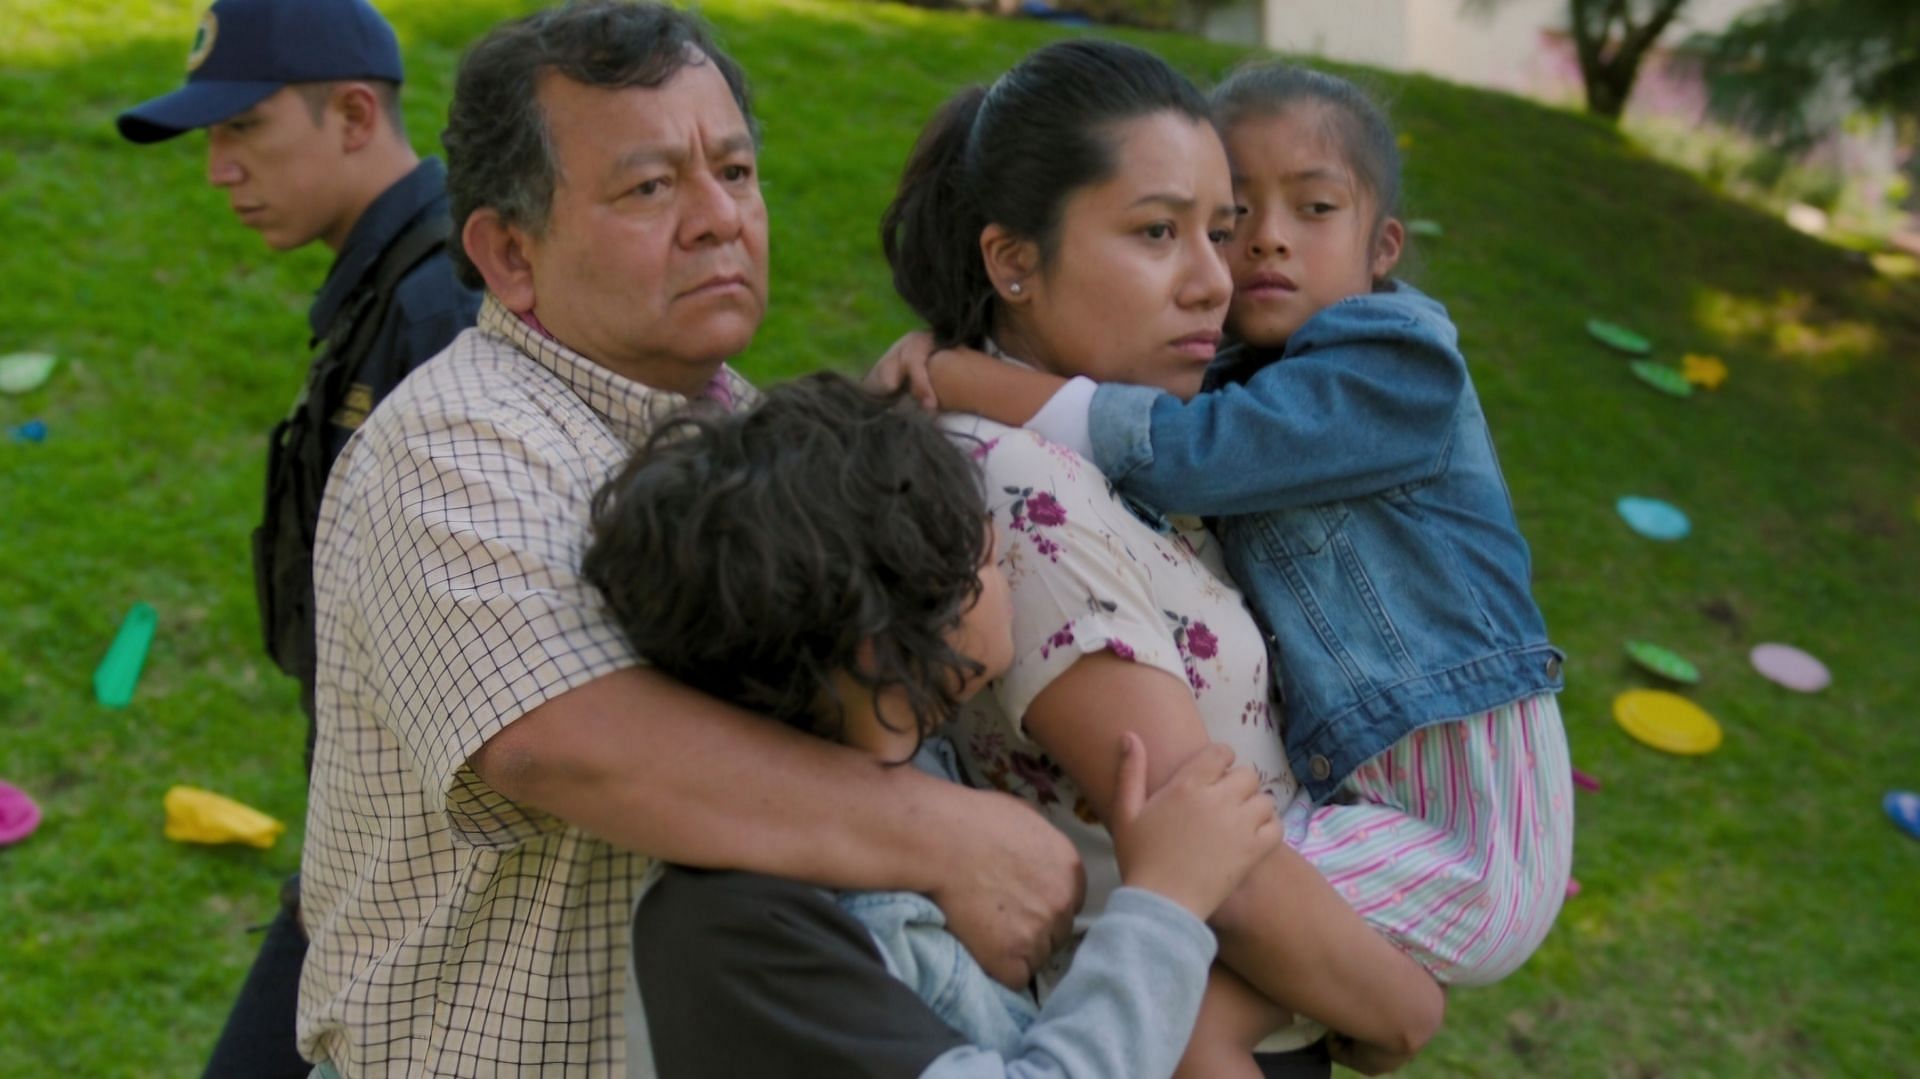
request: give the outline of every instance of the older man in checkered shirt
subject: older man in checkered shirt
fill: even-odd
[[[753,393],[724,363],[749,344],[765,308],[767,228],[745,81],[695,18],[663,6],[600,1],[542,13],[495,29],[462,63],[445,139],[463,277],[488,289],[479,323],[404,383],[345,449],[326,495],[316,555],[320,726],[304,861],[306,927],[313,940],[301,986],[300,1047],[324,1075],[614,1074],[623,1068],[622,988],[633,896],[650,856],[696,865],[747,869],[847,888],[912,890],[932,895],[991,973],[1018,984],[1066,931],[1079,876],[1071,846],[1015,801],[898,769],[741,713],[652,673],[629,649],[578,572],[593,491],[662,417],[697,403],[732,408]]]

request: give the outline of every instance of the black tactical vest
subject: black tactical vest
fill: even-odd
[[[452,228],[444,213],[420,217],[387,247],[367,281],[350,296],[328,330],[296,405],[270,434],[263,520],[251,536],[255,582],[265,649],[280,669],[302,683],[303,703],[310,712],[316,658],[313,554],[320,503],[332,463],[328,426],[333,412],[348,403],[349,389],[385,318],[399,283],[413,268],[444,249]]]

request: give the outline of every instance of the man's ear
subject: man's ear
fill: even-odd
[[[991,224],[981,231],[980,248],[987,272],[1001,300],[1010,304],[1023,304],[1031,297],[1036,286],[1039,261],[1038,245],[1032,241],[1016,237],[1001,225]]]
[[[1397,265],[1403,253],[1406,235],[1403,224],[1396,218],[1388,217],[1380,227],[1374,242],[1370,270],[1372,278],[1377,282],[1386,279]]]
[[[492,207],[481,207],[470,214],[461,231],[461,241],[465,251],[485,280],[488,291],[510,310],[524,315],[535,307],[534,272],[529,249],[535,239],[518,225],[507,223]]]
[[[358,151],[373,141],[387,124],[386,116],[377,95],[371,86],[363,82],[344,82],[334,88],[328,104],[328,109],[338,115],[342,123],[342,148],[349,153]]]

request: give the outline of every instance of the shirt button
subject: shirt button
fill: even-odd
[[[1550,656],[1546,663],[1545,672],[1549,679],[1557,679],[1561,676],[1562,668],[1562,662],[1558,656]]]
[[[1330,762],[1323,755],[1314,755],[1309,762],[1310,771],[1314,779],[1324,781],[1330,776],[1331,770]]]

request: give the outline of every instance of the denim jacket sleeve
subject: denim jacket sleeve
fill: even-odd
[[[1442,306],[1405,285],[1395,291],[1348,298],[1317,313],[1291,339],[1282,358],[1256,371],[1243,385],[1228,385],[1185,402],[1155,389],[1111,384],[1100,386],[1091,403],[1090,429],[1095,464],[1125,492],[1168,512],[1217,515],[1270,511],[1360,497],[1431,478],[1444,468],[1456,412],[1469,380],[1455,331]]]
[[[1039,1007],[1030,998],[994,982],[946,927],[944,914],[925,896],[904,892],[841,893],[838,904],[867,928],[890,974],[907,985],[942,1020],[966,1038],[971,1044],[1001,1051],[1013,1051]]]
[[[932,1061],[919,1079],[1168,1079],[1182,1055],[1198,1013],[1216,940],[1204,923],[1170,900],[1145,890],[1123,887],[1114,892],[1105,911],[1093,923],[1062,980],[1013,1054],[1005,1055],[975,1046],[955,1047]]]

